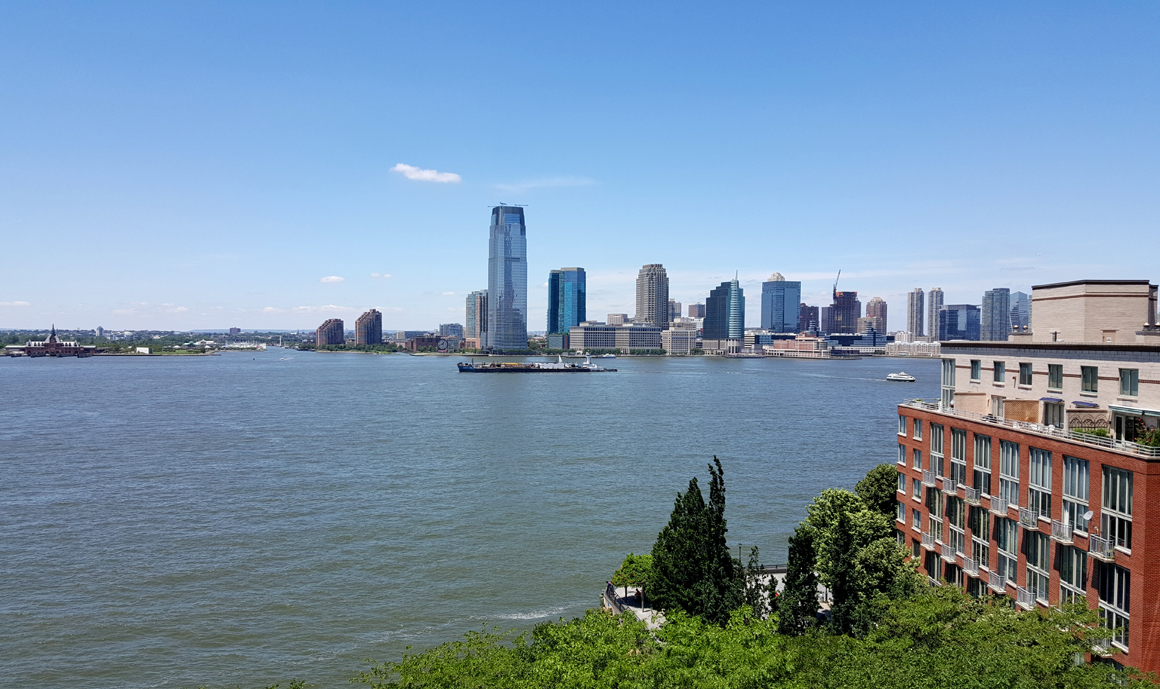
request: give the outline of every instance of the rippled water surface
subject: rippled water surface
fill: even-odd
[[[366,658],[396,659],[407,645],[427,648],[485,624],[512,628],[579,614],[596,603],[603,584],[627,551],[645,552],[668,517],[675,495],[716,453],[725,462],[730,544],[759,545],[765,562],[784,561],[787,537],[812,496],[825,487],[850,487],[874,464],[895,459],[895,404],[905,397],[937,397],[938,362],[889,359],[846,361],[728,360],[710,358],[601,360],[620,372],[604,375],[467,375],[446,358],[271,351],[223,356],[0,360],[0,686],[130,687],[284,683],[293,675],[326,686],[344,686]],[[916,384],[886,383],[883,376],[902,367],[919,378]]]

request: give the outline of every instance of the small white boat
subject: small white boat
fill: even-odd
[[[916,378],[904,372],[897,373],[891,373],[886,376],[886,381],[897,382],[915,382]]]
[[[605,353],[607,354],[600,355],[600,358],[616,358],[616,354],[609,354]]]

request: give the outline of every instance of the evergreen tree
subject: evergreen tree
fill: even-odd
[[[805,524],[800,524],[789,540],[788,566],[783,590],[777,601],[778,623],[778,631],[783,634],[800,635],[815,625],[818,611],[817,595],[818,577],[815,571],[814,530]]]
[[[847,634],[852,631],[856,608],[859,602],[855,562],[858,546],[850,513],[844,511],[838,513],[829,538],[825,541],[826,559],[830,564],[828,575],[829,584],[833,598],[831,609],[831,626],[834,631],[841,634]]]
[[[896,514],[898,473],[894,465],[885,463],[878,465],[870,470],[863,479],[856,484],[855,492],[867,508],[884,515],[888,520],[893,520]]]
[[[747,565],[743,571],[742,593],[743,603],[751,608],[755,617],[759,619],[765,619],[771,611],[771,605],[775,598],[773,588],[764,584],[763,579],[766,575],[764,566],[760,564],[759,551],[758,546],[752,546]],[[777,582],[774,578],[772,582]]]

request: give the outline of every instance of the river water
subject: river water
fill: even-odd
[[[787,538],[814,494],[827,487],[851,487],[875,463],[895,461],[896,402],[938,395],[937,361],[882,359],[826,361],[630,358],[599,360],[620,372],[596,375],[464,375],[447,358],[270,351],[206,357],[113,357],[0,361],[0,685],[18,687],[258,686],[297,677],[328,687],[346,686],[366,658],[397,659],[407,645],[423,649],[487,626],[527,628],[540,621],[577,616],[596,604],[604,583],[628,551],[647,552],[689,477],[698,476],[707,492],[707,463],[715,453],[724,461],[730,544],[759,545],[765,563],[784,562]],[[915,384],[886,383],[884,376],[901,368],[919,377]]]

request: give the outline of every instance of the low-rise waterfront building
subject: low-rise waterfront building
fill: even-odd
[[[35,357],[84,357],[92,355],[96,350],[96,346],[81,345],[75,341],[66,341],[58,340],[54,324],[49,335],[45,340],[29,340],[23,345],[9,345],[5,347],[5,355],[16,357],[22,356]]]
[[[673,327],[668,330],[663,331],[661,335],[661,345],[668,355],[688,355],[696,346],[697,338],[695,329],[689,329]]]
[[[615,349],[628,353],[633,350],[656,350],[662,348],[661,327],[641,323],[635,323],[624,325],[613,325],[587,321],[571,328],[569,335],[571,348],[579,351],[592,350]]]

